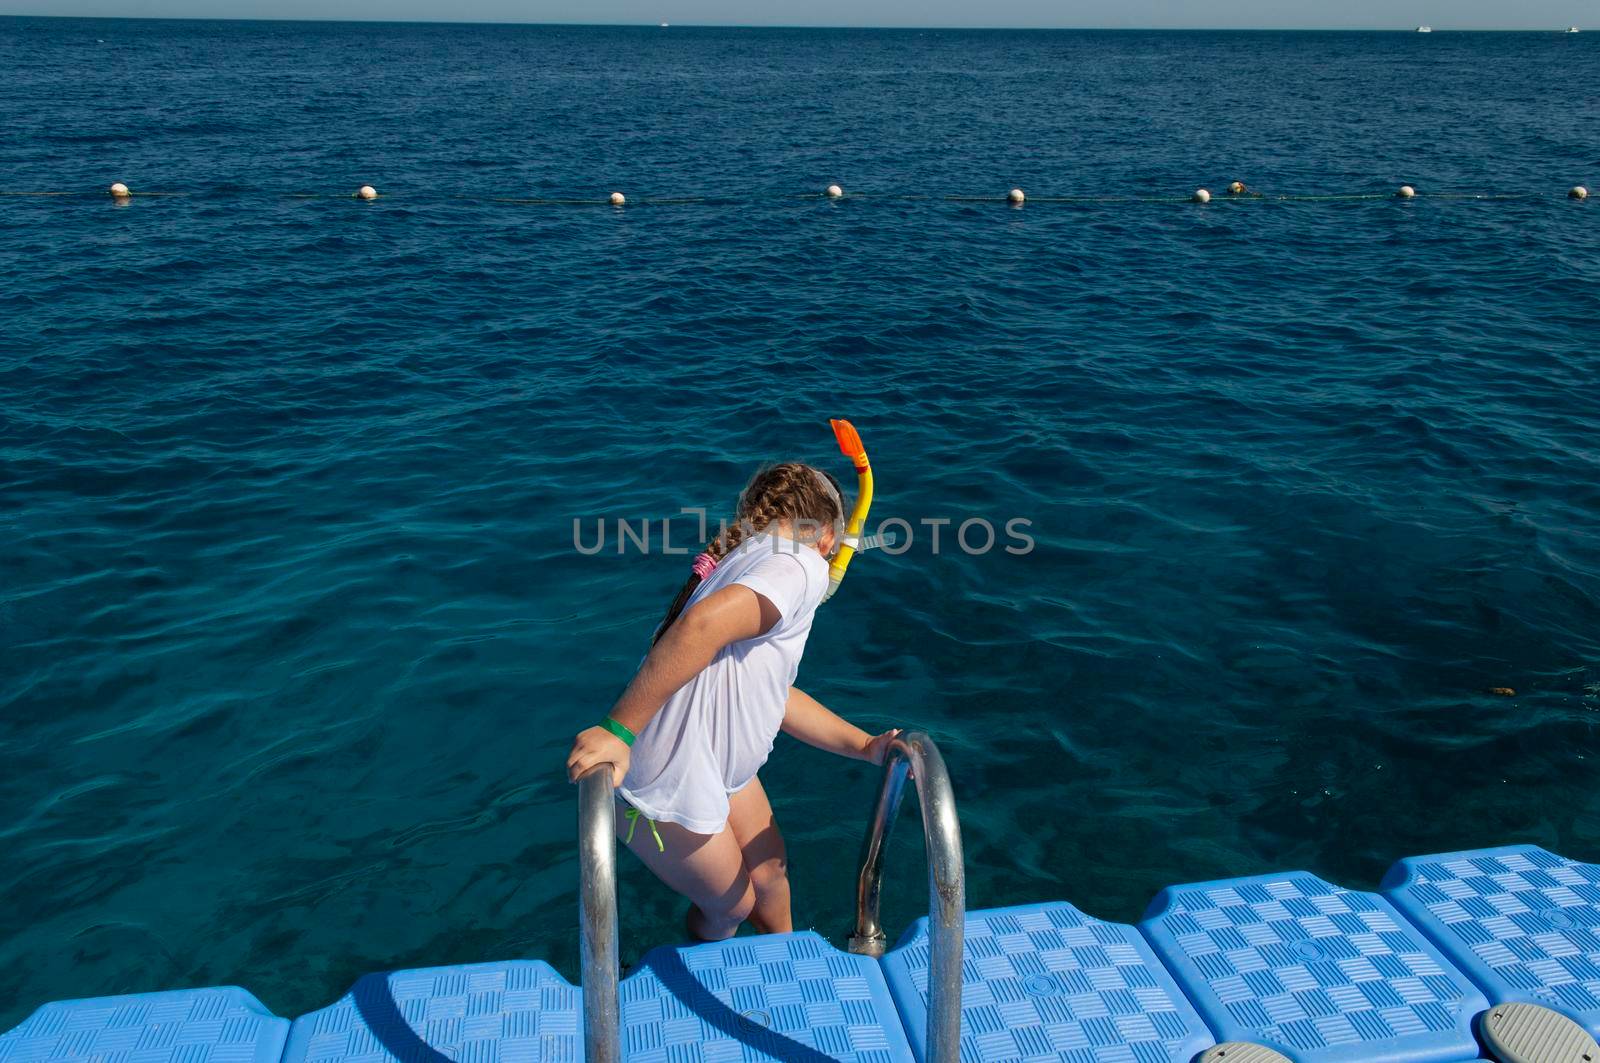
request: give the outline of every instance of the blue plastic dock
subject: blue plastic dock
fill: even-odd
[[[1576,862],[1532,846],[1514,846],[1404,859],[1394,865],[1382,886],[1397,908],[1433,939],[1445,953],[1483,989],[1493,1003],[1523,1002],[1539,1004],[1566,1015],[1594,1035],[1600,1034],[1600,866]]]
[[[579,992],[543,961],[511,961],[366,975],[334,1004],[294,1020],[281,1062],[286,1063],[436,1063],[447,1059],[467,1063],[562,1063],[582,1059]]]
[[[715,944],[652,950],[620,986],[623,1050],[628,1060],[644,1063],[838,1059],[860,1063],[912,1063],[913,1058],[877,961],[840,952],[815,933],[745,937]],[[512,961],[366,975],[337,1003],[294,1021],[282,1063],[566,1063],[582,1059],[580,992],[542,961]]]
[[[1255,1042],[1275,1049],[1300,1063],[1454,1063],[1479,1057],[1471,1021],[1488,1006],[1484,995],[1379,895],[1347,891],[1305,872],[1170,887],[1155,898],[1143,924],[1144,932],[1221,1041]]]
[[[845,1060],[854,1063],[912,1063],[913,1056],[877,960],[843,953],[812,932],[738,938],[714,944],[652,950],[620,985],[624,1056],[640,1063],[684,1063],[688,1061]]]
[[[1393,903],[1376,894],[1348,891],[1302,871],[1174,887],[1159,894],[1139,928],[1100,921],[1062,901],[967,913],[963,960],[961,1059],[973,1063],[1191,1063],[1218,1041],[1261,1043],[1297,1063],[1463,1063],[1480,1057],[1472,1021],[1493,1002],[1543,1004],[1600,1033],[1600,867],[1522,846],[1402,860],[1384,882]],[[44,1005],[0,1039],[0,1063],[582,1063],[581,993],[545,962],[517,960],[368,975],[335,1003],[293,1021],[275,1017],[244,989],[224,987],[66,1001]],[[923,918],[882,961],[843,953],[813,932],[744,937],[722,943],[653,949],[620,984],[622,1051],[627,1063],[724,1063],[843,1060],[852,1063],[924,1063],[927,1014],[928,930]]]
[[[252,994],[234,986],[61,1001],[43,1005],[19,1025],[0,1037],[0,1063],[269,1063],[279,1063],[290,1023],[271,1014]]]
[[[967,913],[964,941],[961,1057],[973,1061],[1044,1059],[1078,1063],[1187,1063],[1214,1042],[1198,1015],[1135,928],[1093,919],[1069,904],[1057,902]],[[918,1059],[925,1057],[929,956],[927,918],[918,919],[881,963]]]

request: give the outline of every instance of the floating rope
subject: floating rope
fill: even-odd
[[[0,197],[81,197],[106,198],[109,193],[101,192],[61,191],[0,191]],[[187,197],[195,194],[186,192],[138,192],[138,197]],[[111,196],[116,199],[130,198],[135,194],[130,192],[125,196]]]
[[[781,193],[772,198],[791,201],[850,200],[1007,204],[1020,207],[1026,203],[1076,205],[1201,205],[1254,202],[1291,203],[1344,202],[1421,199],[1499,201],[1551,198],[1558,193],[1534,191],[1515,193],[1420,192],[1406,185],[1394,193],[1363,192],[1308,194],[1281,194],[1244,190],[1215,195],[1202,188],[1187,196],[1085,195],[1024,196],[1020,188],[1001,195],[934,195],[899,193],[845,192],[835,185],[820,193]],[[2,198],[109,198],[120,204],[134,198],[189,198],[277,196],[297,200],[333,199],[362,201],[401,200],[412,202],[490,202],[516,205],[597,207],[700,205],[743,203],[748,200],[737,196],[672,196],[625,199],[619,191],[604,199],[500,195],[479,196],[419,193],[380,194],[370,186],[363,186],[353,194],[317,192],[275,192],[232,187],[211,192],[132,191],[118,183],[111,192],[0,190]],[[1583,186],[1575,186],[1566,193],[1568,199],[1583,200],[1589,195]]]

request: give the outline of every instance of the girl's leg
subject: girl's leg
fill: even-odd
[[[664,822],[655,824],[664,848],[659,848],[648,823],[641,820],[634,829],[632,841],[628,846],[663,883],[690,900],[692,905],[686,922],[690,935],[701,940],[714,941],[731,937],[753,909],[755,896],[738,841],[729,828],[710,836],[693,833],[675,824]],[[617,838],[624,841],[631,825],[618,809]]]
[[[749,920],[756,929],[764,933],[787,932],[793,930],[785,842],[780,832],[769,802],[759,779],[753,780],[731,798],[728,825],[742,852],[743,865],[754,892],[754,905]]]

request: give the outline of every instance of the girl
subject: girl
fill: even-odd
[[[729,938],[747,918],[762,933],[792,930],[785,846],[756,771],[765,763],[779,729],[818,749],[881,764],[896,730],[871,737],[792,686],[816,609],[828,585],[828,563],[845,513],[838,487],[829,475],[801,463],[782,463],[758,473],[740,496],[736,521],[695,558],[690,577],[669,609],[638,672],[606,718],[577,735],[566,765],[572,781],[597,764],[612,763],[619,795],[628,807],[618,826],[619,837],[665,884],[691,900],[687,921],[690,936],[707,941]]]

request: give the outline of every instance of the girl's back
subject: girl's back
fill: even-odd
[[[724,646],[702,671],[670,697],[635,741],[629,772],[619,790],[625,799],[651,819],[676,823],[698,833],[715,833],[727,818],[728,796],[743,788],[765,762],[782,723],[790,687],[794,681],[816,610],[827,587],[828,566],[816,549],[781,535],[766,533],[747,540],[719,562],[688,598],[686,611],[705,598],[732,584],[747,587],[775,606],[781,618],[763,635]]]

